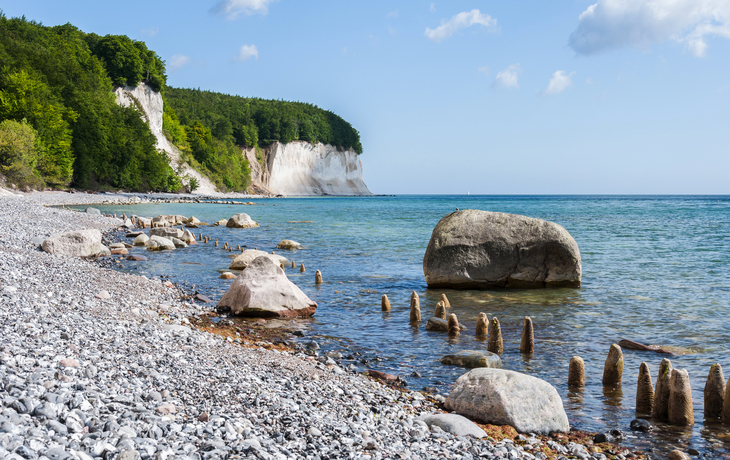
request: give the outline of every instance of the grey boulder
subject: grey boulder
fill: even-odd
[[[53,235],[42,242],[42,249],[50,254],[81,257],[92,257],[104,253],[105,247],[101,243],[102,236],[100,231],[96,229],[83,229],[61,234]]]
[[[570,427],[561,399],[556,389],[547,382],[531,376],[508,370],[487,368],[476,368],[458,378],[445,402],[445,408],[484,423],[499,425],[510,425],[520,432],[527,433],[536,433],[546,435],[552,432],[568,432]]]
[[[448,320],[436,317],[430,317],[426,324],[426,330],[429,331],[448,332]],[[460,324],[459,327],[460,331],[465,331],[466,327]]]
[[[259,224],[252,220],[248,214],[244,213],[240,213],[235,215],[228,219],[226,223],[226,227],[231,228],[248,228],[259,227]]]
[[[278,266],[281,264],[288,264],[289,262],[287,258],[274,254],[270,254],[264,251],[256,250],[244,250],[242,253],[236,256],[229,266],[229,269],[234,270],[245,270],[252,261],[259,257],[268,257]]]
[[[501,368],[502,366],[500,355],[486,351],[470,350],[465,350],[457,353],[444,356],[440,362],[445,365],[451,365],[469,368]]]
[[[456,436],[471,436],[477,438],[483,438],[487,436],[486,432],[475,423],[463,416],[456,414],[433,414],[420,417],[417,419],[426,423],[428,427],[437,426],[443,430]]]
[[[287,278],[283,270],[271,258],[263,256],[253,260],[241,274],[231,284],[229,289],[217,304],[218,309],[229,308],[232,314],[236,315],[254,317],[306,317],[311,316],[316,312],[317,304],[306,296],[302,291]]]
[[[464,210],[449,214],[440,220],[434,229],[423,260],[423,268],[426,281],[430,288],[479,289],[506,288],[579,287],[581,282],[581,260],[577,243],[562,226],[544,220],[518,215],[476,210]]]
[[[142,233],[140,235],[136,236],[134,240],[133,241],[133,245],[136,246],[145,246],[149,240],[150,239],[146,234]]]
[[[176,228],[168,227],[157,227],[149,230],[149,237],[155,236],[159,236],[170,239],[171,238],[182,238],[184,231],[180,229]]]
[[[302,249],[302,245],[296,241],[292,240],[284,239],[286,240],[282,240],[278,243],[277,248],[282,249],[293,250]]]
[[[101,215],[101,213],[99,209],[91,207],[87,207],[84,211],[88,214],[95,215]]]
[[[175,249],[175,244],[169,239],[159,236],[155,235],[150,237],[146,244],[146,249],[149,251],[154,251],[171,250]]]

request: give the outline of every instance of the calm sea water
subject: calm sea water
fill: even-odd
[[[730,376],[730,196],[400,196],[392,197],[259,199],[256,206],[190,204],[107,206],[102,211],[152,216],[163,214],[193,215],[208,223],[246,211],[262,227],[254,229],[203,228],[197,231],[231,244],[272,251],[281,239],[295,239],[306,247],[298,251],[276,251],[307,267],[305,274],[288,268],[288,277],[320,305],[313,320],[299,321],[309,338],[314,337],[326,350],[359,351],[367,358],[383,358],[366,366],[405,376],[412,390],[434,385],[444,394],[465,369],[440,365],[440,357],[464,349],[486,350],[486,343],[476,340],[473,334],[479,311],[501,319],[504,341],[503,367],[545,379],[559,390],[573,427],[596,432],[616,428],[626,432],[625,445],[663,450],[671,446],[696,448],[710,456],[730,452],[730,429],[703,420],[703,387],[711,365],[719,362]],[[582,257],[583,287],[576,289],[485,291],[427,290],[422,271],[422,259],[432,231],[439,219],[456,208],[517,213],[562,224],[578,242]],[[622,339],[687,349],[687,354],[670,358],[675,368],[687,368],[692,384],[696,423],[692,429],[663,428],[652,434],[631,433],[628,424],[634,418],[636,382],[641,361],[648,362],[654,383],[663,354],[624,350],[625,367],[622,391],[604,391],[601,382],[603,366],[610,345]],[[229,265],[231,255],[210,243],[164,253],[148,254],[148,262],[125,262],[124,270],[149,276],[169,275],[174,282],[187,282],[217,300],[231,283],[217,278]],[[409,325],[409,296],[414,289],[419,294],[424,318],[429,317],[443,292],[448,296],[454,312],[469,330],[456,339],[418,327]],[[581,393],[570,392],[566,386],[569,359],[576,354],[585,359],[587,385]],[[518,353],[523,316],[531,316],[535,325],[536,353],[529,358]],[[380,295],[387,294],[393,304],[391,313],[380,312]],[[314,285],[314,270],[322,271],[325,285]],[[415,370],[421,378],[410,377]]]

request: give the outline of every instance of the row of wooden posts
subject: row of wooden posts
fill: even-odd
[[[478,316],[475,335],[479,337],[488,337],[487,351],[498,354],[503,354],[503,341],[500,321],[495,317],[490,321],[486,314],[482,312]],[[445,294],[441,294],[441,298],[435,307],[434,317],[447,321],[447,330],[450,337],[460,336],[461,330],[456,314],[452,313],[447,316],[445,311],[450,307],[450,303]],[[527,316],[524,319],[520,349],[521,353],[530,354],[534,353],[534,330],[531,318]],[[417,293],[413,290],[410,300],[410,319],[412,323],[421,321],[421,314],[420,299]],[[391,311],[391,305],[387,295],[383,294],[381,300],[381,311]]]
[[[650,416],[656,420],[679,426],[689,426],[695,423],[689,374],[686,369],[673,369],[671,361],[666,358],[661,361],[656,381],[656,388],[654,387],[647,363],[643,361],[640,366],[636,394],[636,415]],[[730,424],[730,379],[725,383],[721,365],[716,363],[711,366],[704,389],[704,419],[719,420],[726,424]],[[620,345],[612,344],[605,362],[602,382],[604,386],[616,387],[621,385],[624,365],[623,355]],[[568,384],[570,388],[583,387],[585,383],[585,367],[583,359],[577,355],[570,360]]]
[[[636,415],[650,416],[657,420],[680,426],[688,426],[694,424],[694,417],[691,390],[688,372],[684,369],[673,369],[670,360],[665,358],[660,364],[656,388],[654,388],[648,366],[644,361],[640,366],[636,397]],[[720,363],[711,366],[704,390],[704,415],[706,419],[720,420],[730,425],[730,378],[726,385]],[[487,349],[492,353],[503,354],[503,342],[500,323],[496,317],[489,322],[486,313],[479,313],[475,336],[489,337]],[[612,343],[605,363],[602,384],[608,387],[619,387],[622,382],[624,363],[623,354],[620,346]],[[581,388],[585,386],[585,365],[581,356],[574,356],[571,360],[569,366],[568,386],[572,388]],[[520,349],[521,353],[534,354],[534,330],[531,318],[527,316],[524,319]],[[421,322],[420,298],[414,290],[410,300],[410,322]],[[450,303],[443,293],[434,311],[434,316],[441,319],[446,319],[446,309],[450,308]],[[450,336],[458,336],[461,332],[457,316],[453,313],[448,316],[448,332]],[[391,311],[391,305],[387,295],[383,294],[381,300],[381,311]]]

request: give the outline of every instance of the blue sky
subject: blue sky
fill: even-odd
[[[605,193],[612,194],[730,194],[730,0],[466,1],[245,0],[149,1],[0,1],[6,16],[22,16],[49,25],[71,23],[88,32],[125,35],[144,41],[167,62],[169,85],[213,90],[238,95],[309,102],[339,114],[361,132],[365,181],[374,193],[573,194]]]

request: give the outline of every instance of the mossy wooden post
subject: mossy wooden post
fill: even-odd
[[[642,415],[651,415],[653,410],[655,395],[651,377],[648,366],[645,362],[642,362],[640,366],[639,377],[638,377],[636,397],[636,413]]]
[[[381,310],[385,312],[387,312],[391,310],[391,305],[389,300],[386,294],[383,294],[381,300]]]
[[[711,366],[704,390],[704,415],[705,419],[718,419],[722,416],[726,387],[722,369],[720,365],[716,363]]]
[[[410,301],[410,322],[420,322],[421,320],[420,302],[418,294],[413,290]]]
[[[722,422],[727,425],[730,425],[730,377],[725,387],[725,393],[722,412],[721,417]]]
[[[320,285],[323,284],[323,279],[320,270],[316,270],[315,275],[315,283],[316,285]]]
[[[460,333],[460,327],[457,316],[453,313],[449,315],[448,320],[447,327],[448,335],[452,337],[457,337]]]
[[[672,365],[670,360],[665,358],[661,361],[657,378],[654,405],[652,417],[660,421],[666,421],[668,417],[669,391],[669,382],[672,369]]]
[[[623,355],[620,346],[616,344],[612,344],[609,351],[607,358],[604,365],[604,370],[602,382],[604,386],[620,386],[622,382],[622,378],[624,363]]]
[[[441,296],[440,301],[444,303],[444,307],[447,309],[451,308],[450,303],[445,294],[442,293]]]
[[[500,323],[498,319],[495,316],[491,321],[490,325],[490,329],[488,345],[488,351],[498,354],[503,354],[503,342]]]
[[[673,369],[671,373],[670,383],[669,381],[670,391],[668,409],[668,417],[669,423],[679,426],[690,426],[694,424],[694,420],[692,400],[691,389],[688,372],[684,369]]]
[[[520,353],[527,354],[534,354],[534,332],[532,320],[529,316],[525,316],[523,324],[523,328],[521,341],[520,348]]]
[[[569,366],[568,387],[581,388],[585,386],[585,367],[584,360],[579,356],[572,356]]]
[[[436,306],[434,314],[434,317],[442,319],[446,319],[446,310],[443,301],[439,301]]]
[[[488,318],[486,313],[480,312],[477,319],[476,326],[476,330],[475,335],[478,337],[486,337],[488,334]]]
[[[302,273],[306,271],[304,264],[302,264],[304,263],[300,264],[300,272]]]

